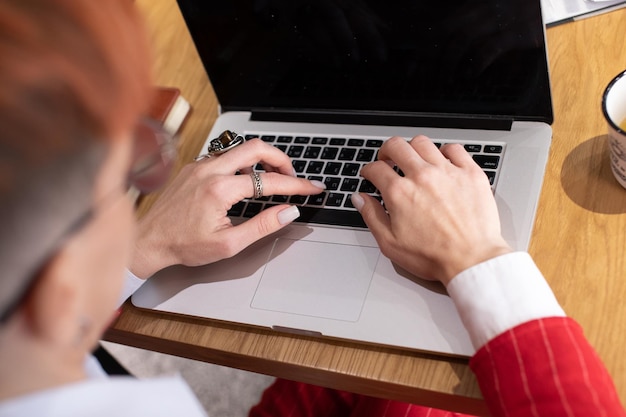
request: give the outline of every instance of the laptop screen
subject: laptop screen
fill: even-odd
[[[429,115],[493,119],[534,120],[552,123],[552,108],[542,20],[539,0],[449,0],[440,2],[413,0],[228,0],[220,1],[177,0],[223,111],[243,110],[257,112],[330,114],[371,116],[385,114],[399,116]]]

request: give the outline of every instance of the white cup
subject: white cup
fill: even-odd
[[[615,177],[622,187],[626,188],[626,71],[614,78],[608,85],[603,95],[602,104],[602,109],[608,124],[608,135],[611,165],[612,171]]]

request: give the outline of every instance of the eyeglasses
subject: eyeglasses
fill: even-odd
[[[127,178],[127,183],[123,185],[128,188],[134,188],[141,193],[149,193],[155,191],[164,185],[171,173],[176,157],[176,149],[173,136],[163,129],[158,123],[148,119],[142,119],[134,131],[132,163]],[[39,260],[36,271],[40,271],[47,264],[49,260],[69,237],[81,230],[95,216],[96,212],[109,205],[123,194],[117,190],[107,193],[98,204],[99,208],[94,205],[86,210],[75,220],[71,222],[54,242],[43,259]],[[15,311],[22,301],[33,284],[39,273],[36,273],[26,279],[22,285],[15,285],[20,289],[11,302],[4,306],[0,306],[0,324],[4,323]],[[5,277],[2,279],[23,279],[23,277]]]
[[[164,130],[161,125],[156,122],[149,119],[143,119],[135,130],[134,139],[134,145],[132,163],[128,178],[128,185],[133,187],[143,193],[149,193],[155,191],[163,186],[170,176],[176,156],[177,155],[173,135]]]

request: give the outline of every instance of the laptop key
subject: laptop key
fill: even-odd
[[[329,160],[334,160],[339,152],[339,148],[333,147],[324,147],[324,148],[321,154],[320,159]]]
[[[289,202],[293,204],[303,204],[306,202],[307,196],[306,196],[295,195],[290,197]]]
[[[491,155],[472,155],[474,160],[481,168],[486,169],[495,169],[498,167],[500,158],[499,156]]]
[[[333,191],[338,189],[341,182],[341,178],[335,177],[326,177],[324,181],[324,183],[326,186],[327,190]]]
[[[310,138],[308,137],[301,136],[297,136],[294,141],[294,143],[299,144],[307,144],[310,142]]]
[[[304,153],[303,157],[309,159],[314,159],[318,158],[322,148],[318,146],[307,146],[307,147]]]
[[[498,145],[485,145],[484,152],[487,153],[502,153],[503,147]]]
[[[319,145],[324,145],[328,142],[328,138],[322,137],[314,137],[312,140],[312,144]]]
[[[298,145],[293,145],[288,148],[287,155],[292,158],[300,158],[304,150],[304,146]]]
[[[334,162],[328,162],[324,170],[324,174],[327,175],[339,175],[341,171],[342,165],[342,163]]]
[[[308,162],[301,160],[293,160],[292,163],[292,165],[297,173],[303,173],[307,163]]]
[[[342,191],[353,192],[357,190],[358,185],[360,181],[358,178],[345,178],[342,183],[340,190]]]
[[[359,188],[359,192],[368,193],[375,193],[376,191],[376,187],[369,181],[364,179],[364,181],[363,179]]]
[[[379,148],[382,146],[383,142],[383,140],[368,140],[367,139],[365,147]]]
[[[332,192],[328,194],[326,202],[326,206],[331,207],[341,207],[343,201],[344,195],[345,194],[339,193],[334,193]]]
[[[311,205],[322,206],[324,203],[326,197],[326,193],[324,192],[319,194],[310,196],[309,197],[307,201],[307,204]]]
[[[231,208],[228,212],[229,217],[230,216],[237,217],[241,216],[244,210],[246,204],[244,201],[240,201],[231,207]]]
[[[495,180],[496,172],[494,171],[488,171],[486,170],[484,171],[487,176],[489,180],[490,185],[493,185]]]
[[[374,160],[375,150],[371,149],[359,149],[359,150],[356,157],[356,161],[363,162],[370,162]]]
[[[308,174],[317,174],[321,173],[324,165],[324,162],[320,161],[310,161],[307,167],[306,172]]]
[[[248,218],[252,217],[261,212],[263,205],[262,203],[253,202],[249,202],[242,216]]]
[[[342,175],[345,176],[354,177],[358,175],[360,168],[360,164],[350,163],[346,163],[342,171]]]
[[[476,153],[481,151],[482,147],[482,145],[476,144],[467,144],[465,145],[464,146],[465,150],[470,153]]]
[[[364,222],[360,214],[355,210],[348,210],[325,208],[321,208],[306,206],[299,207],[300,213],[300,217],[295,221],[297,222],[321,224],[365,228],[367,227]],[[346,198],[346,201],[350,201],[350,198]]]
[[[338,158],[338,160],[345,161],[349,161],[353,160],[356,153],[356,149],[354,148],[342,148],[340,152]]]

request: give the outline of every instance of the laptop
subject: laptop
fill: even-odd
[[[303,216],[297,222],[251,246],[233,258],[203,267],[171,267],[158,273],[132,296],[133,305],[142,308],[244,324],[315,337],[348,340],[466,358],[475,352],[453,304],[442,285],[412,276],[381,254],[375,240],[350,202],[350,194],[358,190],[379,197],[374,187],[359,176],[360,167],[376,157],[377,149],[391,136],[411,137],[423,133],[439,145],[450,142],[462,143],[489,176],[501,218],[503,235],[514,249],[527,250],[551,141],[552,106],[540,0],[494,0],[483,4],[455,0],[440,2],[355,0],[343,1],[262,0],[209,2],[202,0],[177,0],[220,104],[219,116],[200,153],[225,129],[249,138],[258,137],[290,154],[298,175],[324,181],[329,189],[318,196],[269,196],[236,204],[230,213],[235,224],[271,205],[286,202],[299,205]]]

